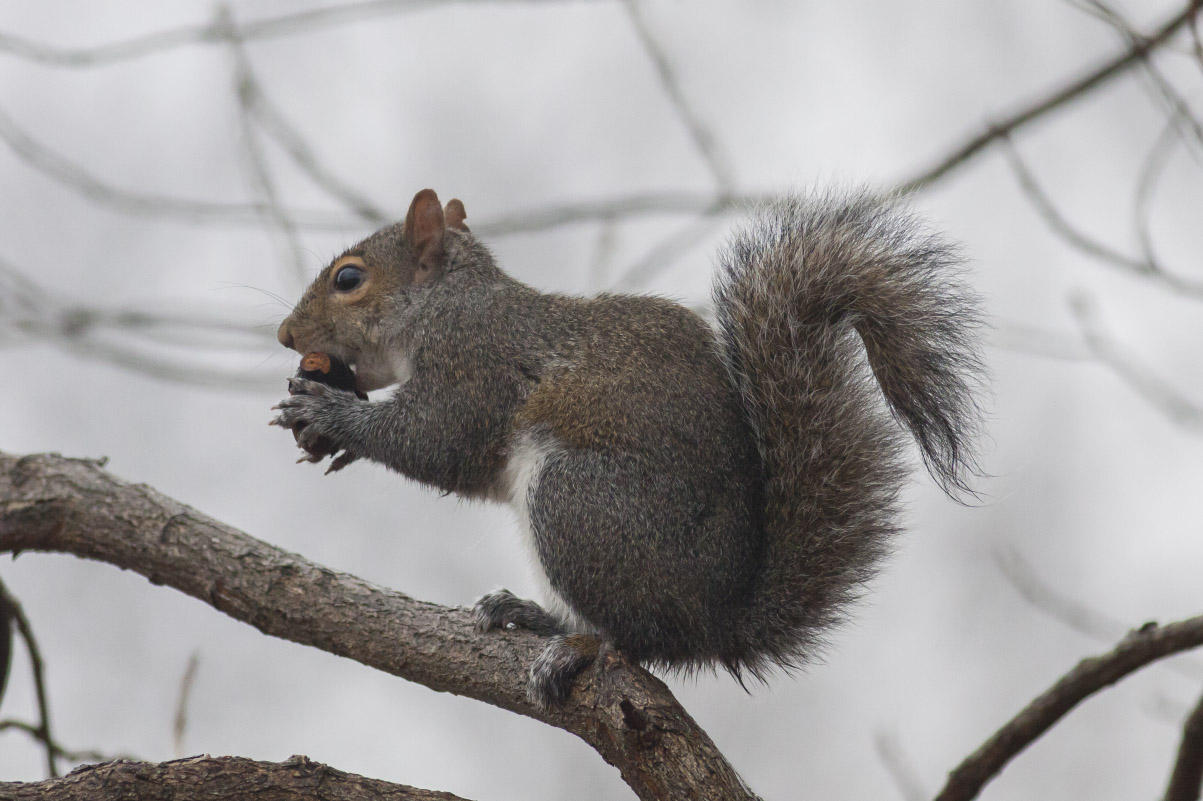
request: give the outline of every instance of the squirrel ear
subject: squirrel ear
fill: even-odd
[[[431,189],[424,189],[416,194],[407,213],[404,230],[406,236],[418,256],[418,271],[414,279],[416,283],[431,279],[443,265],[445,224],[443,211],[436,193]]]
[[[446,205],[444,212],[447,227],[454,228],[466,232],[470,230],[463,221],[466,219],[466,211],[462,202],[458,199],[452,199]]]

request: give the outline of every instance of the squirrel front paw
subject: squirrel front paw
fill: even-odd
[[[272,408],[280,413],[269,423],[292,431],[299,447],[307,453],[299,461],[319,462],[326,457],[343,452],[334,458],[326,472],[335,472],[358,458],[346,445],[344,432],[346,412],[351,405],[363,402],[353,392],[337,389],[321,382],[300,378],[291,378],[289,382],[289,396]]]
[[[533,601],[519,598],[509,591],[502,589],[487,594],[476,601],[473,608],[476,629],[481,633],[496,629],[521,628],[542,636],[551,636],[564,633],[565,629],[560,621]]]

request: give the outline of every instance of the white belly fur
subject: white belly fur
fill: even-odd
[[[539,600],[546,611],[559,619],[572,631],[585,632],[593,630],[552,587],[540,560],[534,538],[534,531],[528,502],[536,489],[547,458],[562,450],[562,446],[551,436],[525,432],[516,439],[504,471],[504,488],[500,499],[507,503],[516,513],[522,541],[533,580],[536,584]]]

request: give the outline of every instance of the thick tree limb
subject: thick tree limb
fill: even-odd
[[[399,785],[336,770],[299,755],[280,763],[260,762],[244,758],[204,756],[166,762],[160,764],[122,761],[80,767],[65,777],[30,783],[0,782],[0,801],[127,801],[131,799],[150,801],[210,801],[223,798],[253,798],[257,801],[312,801],[315,797],[328,801],[465,801],[458,796]]]
[[[581,678],[565,706],[549,711],[532,706],[525,693],[527,668],[543,646],[541,638],[527,632],[476,634],[469,610],[425,603],[307,561],[255,539],[145,486],[125,483],[103,470],[97,462],[50,455],[13,456],[0,453],[0,550],[61,552],[102,561],[142,574],[153,583],[169,585],[271,635],[326,650],[437,690],[478,699],[570,731],[594,747],[643,799],[745,799],[754,798],[711,741],[659,680],[612,650]]]
[[[1006,764],[1050,728],[1084,699],[1154,661],[1203,644],[1203,615],[1160,627],[1152,622],[1132,632],[1111,652],[1084,660],[1031,703],[950,773],[949,780],[935,801],[965,801],[976,797],[986,783],[999,773]]]

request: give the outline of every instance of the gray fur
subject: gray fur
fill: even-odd
[[[916,436],[932,473],[946,490],[965,489],[977,412],[970,389],[980,371],[972,336],[977,320],[974,299],[954,278],[955,253],[894,205],[862,194],[793,200],[768,207],[726,249],[715,291],[720,333],[684,307],[652,297],[603,295],[590,300],[540,293],[501,273],[487,250],[467,231],[446,229],[446,262],[437,278],[419,286],[414,281],[413,251],[399,225],[383,230],[352,250],[379,278],[361,304],[338,306],[322,300],[321,276],[281,328],[281,340],[300,350],[321,350],[377,372],[404,362],[406,378],[388,401],[369,404],[348,393],[314,387],[281,403],[280,425],[307,424],[303,436],[326,437],[353,453],[445,491],[520,503],[538,561],[553,591],[570,609],[560,629],[593,631],[643,662],[685,669],[721,664],[737,676],[805,663],[872,575],[897,527],[896,499],[907,472],[896,417]],[[482,627],[529,622],[543,634],[553,630],[528,602],[495,594],[476,605]],[[538,477],[516,489],[508,463],[518,442],[540,442]],[[547,670],[562,663],[579,673],[579,660],[550,652],[541,661],[535,695],[564,691]]]

